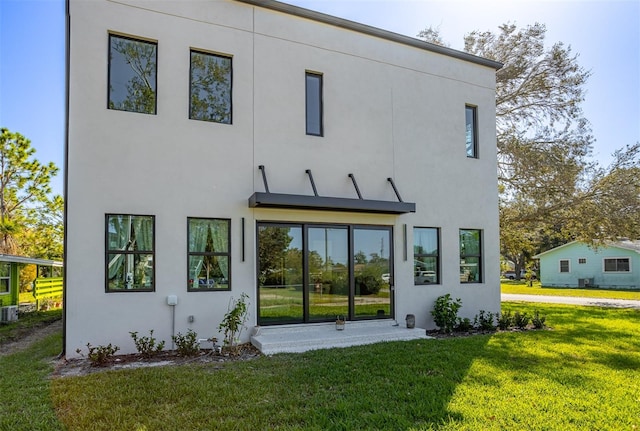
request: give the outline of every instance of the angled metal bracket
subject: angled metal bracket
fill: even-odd
[[[266,193],[270,193],[268,185],[266,176],[265,167],[264,165],[259,165],[258,168],[259,168],[261,172],[265,190]]]
[[[399,202],[403,202],[403,201],[394,183],[393,179],[389,177],[387,180],[391,185],[397,197]]]
[[[316,188],[315,183],[313,178],[312,173],[310,169],[306,169],[305,173],[306,172],[308,174],[313,191],[315,196],[319,196]]]
[[[357,194],[359,199],[362,200],[363,198],[360,191],[356,181],[355,176],[351,173],[348,174],[348,175],[351,179]]]

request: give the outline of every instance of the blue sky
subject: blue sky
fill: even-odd
[[[573,52],[578,53],[581,66],[592,72],[583,109],[591,124],[595,138],[594,158],[604,165],[610,163],[610,155],[615,149],[640,141],[640,0],[580,1],[520,0],[288,0],[293,4],[414,37],[425,27],[439,28],[444,39],[455,49],[462,49],[464,35],[472,30],[495,31],[501,23],[512,22],[521,27],[538,22],[546,24],[548,45],[560,41],[572,47]],[[42,163],[52,161],[62,168],[64,159],[65,0],[0,0],[0,125],[28,137],[37,151],[36,156]],[[63,178],[61,173],[53,182],[54,191],[62,194]]]

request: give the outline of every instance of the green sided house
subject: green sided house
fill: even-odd
[[[640,240],[621,240],[617,241],[608,241],[598,248],[594,248],[585,243],[575,241],[547,251],[533,257],[540,260],[540,279],[543,286],[556,287],[588,287],[629,288],[640,289]]]
[[[0,254],[0,322],[6,322],[17,320],[19,300],[20,270],[26,265],[36,265],[37,269],[36,278],[33,292],[36,304],[38,301],[51,296],[62,296],[62,278],[61,276],[62,262],[50,260],[11,255],[6,255]]]

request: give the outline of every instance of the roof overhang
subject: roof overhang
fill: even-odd
[[[62,267],[63,263],[59,261],[49,260],[36,258],[32,258],[20,256],[0,254],[0,262],[6,262],[24,264],[33,264],[43,266],[53,266]]]
[[[274,193],[256,192],[249,198],[249,207],[254,208],[272,208],[325,211],[354,212],[389,214],[404,214],[417,211],[415,203],[390,201],[316,196]]]

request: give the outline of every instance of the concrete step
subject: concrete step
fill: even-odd
[[[419,328],[408,329],[404,324],[396,326],[394,320],[385,320],[346,322],[344,330],[336,330],[336,323],[301,324],[260,327],[254,328],[254,334],[251,338],[251,343],[264,354],[269,355],[277,353],[298,353],[318,349],[346,347],[390,341],[398,341],[433,338],[427,336],[425,329]]]

